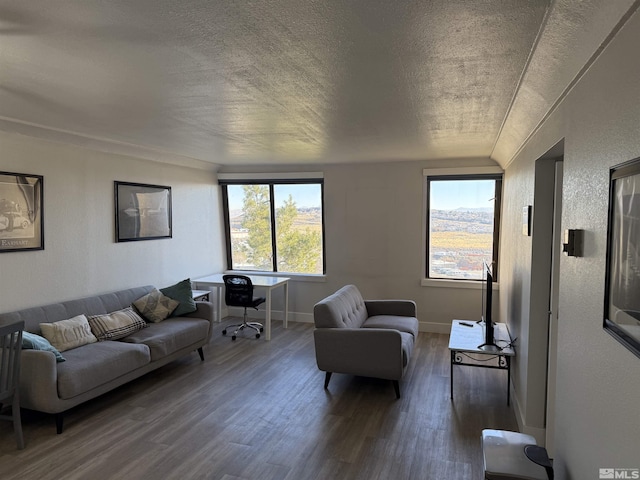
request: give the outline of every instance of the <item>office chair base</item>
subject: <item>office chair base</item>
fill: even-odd
[[[226,326],[222,333],[222,334],[226,336],[227,330],[232,328],[237,327],[233,333],[232,337],[232,341],[235,341],[237,337],[237,334],[245,329],[252,329],[256,331],[255,337],[258,339],[260,338],[260,333],[264,331],[263,325],[257,322],[248,322],[244,321],[243,323],[239,324],[234,324]]]

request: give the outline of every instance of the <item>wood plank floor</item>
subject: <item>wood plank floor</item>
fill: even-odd
[[[247,337],[234,342],[220,333],[227,320],[216,325],[211,342],[204,350],[206,360],[201,362],[196,352],[67,413],[64,433],[56,436],[53,416],[27,411],[22,414],[26,450],[16,450],[11,422],[0,422],[0,478],[4,480],[20,479],[63,480],[82,479],[218,479],[222,480],[255,479],[317,480],[334,479],[427,479],[482,480],[480,437],[482,428],[517,429],[513,412],[506,404],[506,372],[468,367],[455,367],[454,402],[449,399],[449,356],[447,335],[419,333],[410,369],[400,385],[403,398],[396,400],[391,381],[334,374],[328,391],[323,389],[324,374],[316,368],[311,324],[291,323],[288,329],[274,321],[272,341]]]

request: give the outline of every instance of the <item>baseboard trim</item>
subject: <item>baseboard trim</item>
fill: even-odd
[[[422,332],[434,333],[443,334],[450,334],[451,328],[451,324],[446,324],[431,322],[419,322],[419,331]]]
[[[525,424],[524,417],[517,395],[512,382],[511,387],[511,398],[518,427],[519,432],[527,434],[532,436],[536,439],[537,445],[544,447],[546,442],[546,428],[532,427]]]

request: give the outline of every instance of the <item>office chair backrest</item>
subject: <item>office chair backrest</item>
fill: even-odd
[[[253,296],[253,285],[249,277],[241,275],[224,275],[223,278],[225,285],[225,303],[229,306],[248,307],[252,306]]]
[[[9,325],[0,326],[0,403],[3,403],[6,399],[12,398],[17,389],[19,384],[20,364],[20,354],[22,346],[22,333],[24,326],[24,322],[20,321]]]

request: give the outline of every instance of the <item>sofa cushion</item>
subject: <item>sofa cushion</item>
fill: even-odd
[[[68,399],[88,391],[115,379],[149,363],[150,359],[149,348],[145,345],[132,345],[117,341],[104,341],[90,344],[65,352],[66,362],[58,364],[57,370],[58,374],[58,394],[61,399]]]
[[[384,328],[395,329],[413,335],[414,338],[417,337],[419,324],[415,317],[408,317],[389,315],[376,315],[368,318],[361,327],[366,328]]]
[[[99,341],[114,340],[122,338],[146,327],[148,323],[130,307],[108,314],[87,317],[92,331]]]
[[[40,328],[44,337],[60,352],[76,348],[91,343],[97,342],[97,339],[91,331],[88,321],[85,315],[81,314],[70,319],[49,323],[41,323]]]
[[[317,303],[314,307],[314,320],[316,328],[360,328],[368,316],[367,309],[364,300],[359,291],[354,285],[346,285],[333,294]]]
[[[156,289],[145,295],[134,302],[133,305],[144,318],[149,321],[155,323],[160,322],[167,318],[176,308],[181,303],[166,296]]]
[[[165,288],[160,289],[160,292],[178,302],[180,303],[172,313],[172,316],[179,316],[196,311],[196,305],[193,297],[190,279],[186,279],[176,284]]]
[[[197,318],[183,317],[177,318],[169,318],[160,323],[155,323],[122,339],[121,342],[143,344],[148,346],[150,350],[151,360],[155,361],[198,342],[207,337],[208,331],[210,324],[207,320]]]
[[[411,357],[414,345],[415,337],[408,333],[404,332],[400,332],[401,337],[402,341],[403,367],[407,366]]]
[[[49,351],[54,353],[57,362],[63,362],[66,360],[57,349],[51,345],[49,341],[45,338],[35,334],[23,330],[22,339],[22,349],[29,349],[45,351]]]
[[[14,312],[0,313],[0,323],[14,323],[20,321],[25,321],[25,330],[33,333],[40,334],[40,324],[44,322],[49,323],[71,318],[80,314],[91,315],[106,314],[130,306],[132,302],[153,290],[153,286],[148,285],[90,297],[30,308]]]

